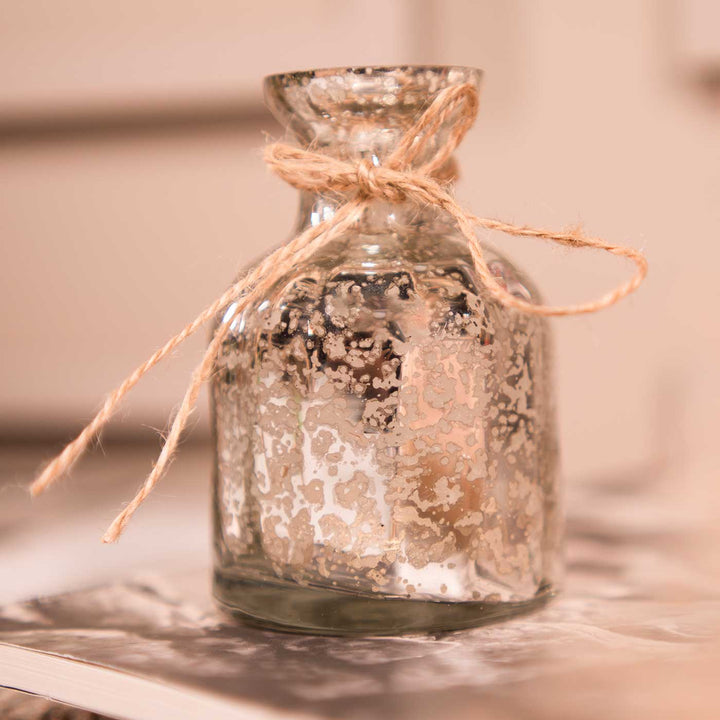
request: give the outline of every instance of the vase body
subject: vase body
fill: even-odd
[[[537,606],[556,591],[560,565],[561,517],[559,511],[548,331],[544,319],[507,309],[491,298],[476,276],[466,244],[449,218],[435,208],[370,201],[353,229],[332,240],[276,283],[266,296],[235,318],[231,309],[218,322],[232,320],[213,375],[215,596],[230,610],[263,625],[297,631],[338,634],[437,631],[472,626]],[[450,68],[378,68],[366,70],[344,69],[273,76],[265,83],[269,104],[301,141],[344,158],[368,158],[380,163],[436,92],[452,83],[477,82],[476,71]],[[531,285],[504,257],[486,247],[489,267],[511,292],[527,300],[538,301]],[[344,198],[302,193],[297,232],[332,215]]]

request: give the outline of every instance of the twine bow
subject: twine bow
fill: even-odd
[[[359,220],[369,201],[379,199],[392,203],[413,203],[437,206],[451,216],[467,242],[477,274],[490,295],[503,305],[525,313],[543,316],[564,316],[595,312],[612,305],[638,288],[647,273],[647,262],[640,251],[607,243],[603,240],[584,236],[579,230],[555,232],[479,217],[461,208],[446,187],[451,155],[474,122],[478,106],[477,90],[468,84],[442,90],[420,118],[404,135],[396,148],[381,166],[366,160],[351,162],[281,143],[266,146],[264,158],[271,170],[294,187],[317,193],[334,193],[346,196],[346,200],[330,218],[308,228],[271,254],[243,276],[195,319],[162,346],[109,395],[100,410],[78,436],[48,465],[31,485],[31,495],[38,495],[67,473],[110,419],[122,399],[146,373],[201,327],[229,306],[222,323],[218,325],[201,363],[195,370],[154,467],[137,494],[115,519],[103,537],[104,542],[116,542],[134,513],[151,492],[168,467],[177,448],[181,435],[194,408],[202,385],[211,376],[217,355],[234,318],[246,310],[286,273],[308,259],[324,244],[347,231]],[[636,273],[629,281],[591,302],[566,306],[536,305],[510,294],[489,269],[474,230],[477,226],[511,235],[540,238],[573,248],[595,248],[629,259],[636,265]],[[449,119],[455,120],[452,129],[443,142],[436,142],[439,129]]]

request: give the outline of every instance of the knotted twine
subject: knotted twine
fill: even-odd
[[[217,355],[233,321],[272,287],[284,275],[314,254],[320,247],[352,228],[358,221],[368,203],[376,199],[392,203],[415,203],[422,206],[436,206],[451,216],[467,242],[477,274],[489,294],[504,306],[529,314],[543,316],[565,316],[596,312],[617,302],[637,289],[647,274],[647,263],[641,252],[583,235],[580,230],[555,232],[479,217],[461,208],[448,189],[448,168],[452,154],[475,121],[478,107],[478,93],[472,85],[466,84],[442,90],[415,124],[405,133],[396,148],[383,164],[377,166],[368,160],[348,161],[282,143],[269,144],[264,150],[264,159],[274,173],[294,187],[311,192],[344,196],[345,201],[330,218],[308,228],[268,256],[243,276],[190,323],[155,352],[110,394],[97,414],[75,439],[48,464],[29,489],[36,497],[69,471],[110,419],[122,399],[148,371],[221,311],[230,308],[216,329],[202,361],[193,373],[180,407],[173,420],[159,456],[145,482],[132,500],[115,519],[103,537],[103,542],[110,543],[118,539],[131,517],[151,492],[165,472],[175,453],[182,433],[195,406],[202,385],[212,374]],[[637,268],[632,279],[593,301],[569,306],[536,305],[512,295],[488,268],[481,245],[474,232],[476,226],[514,236],[539,238],[573,248],[595,248],[631,260]],[[437,133],[448,119],[455,121],[445,141],[437,143]],[[418,165],[417,158],[430,156]]]

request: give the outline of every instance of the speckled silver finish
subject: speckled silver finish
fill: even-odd
[[[432,208],[374,202],[369,205],[356,229],[322,247],[310,261],[283,278],[263,300],[233,320],[212,382],[216,449],[216,508],[217,592],[224,604],[249,613],[241,596],[268,583],[278,591],[305,589],[309,605],[314,592],[372,599],[407,599],[407,612],[425,602],[422,617],[449,603],[477,604],[476,621],[505,607],[510,612],[551,594],[557,582],[560,525],[555,470],[556,453],[546,321],[500,307],[478,282],[466,245],[446,216]],[[270,104],[302,142],[312,142],[331,153],[380,161],[436,93],[450,83],[477,82],[478,72],[463,68],[370,69],[345,69],[273,76],[266,83]],[[269,619],[255,609],[250,613],[273,624],[342,632],[391,631],[395,625],[363,627],[362,613],[346,623],[339,617],[330,628],[275,614]],[[490,267],[512,292],[527,300],[538,297],[526,279],[495,251],[487,250]],[[298,230],[333,214],[342,197],[303,196]],[[437,626],[420,619],[411,629]]]

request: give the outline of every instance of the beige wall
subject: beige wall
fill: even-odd
[[[0,427],[8,431],[75,426],[88,417],[106,391],[225,286],[237,266],[284,238],[295,210],[294,192],[268,176],[259,158],[263,126],[277,132],[259,105],[260,79],[267,72],[314,66],[412,61],[472,64],[487,70],[480,120],[460,151],[463,174],[459,197],[479,213],[556,227],[583,221],[588,231],[646,249],[651,263],[650,278],[638,295],[601,315],[556,321],[558,392],[566,472],[573,476],[619,473],[656,467],[681,468],[690,487],[711,488],[692,479],[713,476],[720,399],[716,377],[720,355],[718,265],[720,261],[720,103],[712,79],[712,51],[698,51],[687,31],[687,9],[713,14],[712,4],[614,0],[596,4],[559,0],[273,3],[192,2],[142,3],[41,2],[3,3],[0,26],[0,289],[1,317]],[[491,237],[510,252],[554,301],[584,300],[624,278],[626,269],[606,258],[538,247],[522,241]],[[122,424],[160,426],[177,401],[204,339],[199,339],[137,389]]]

